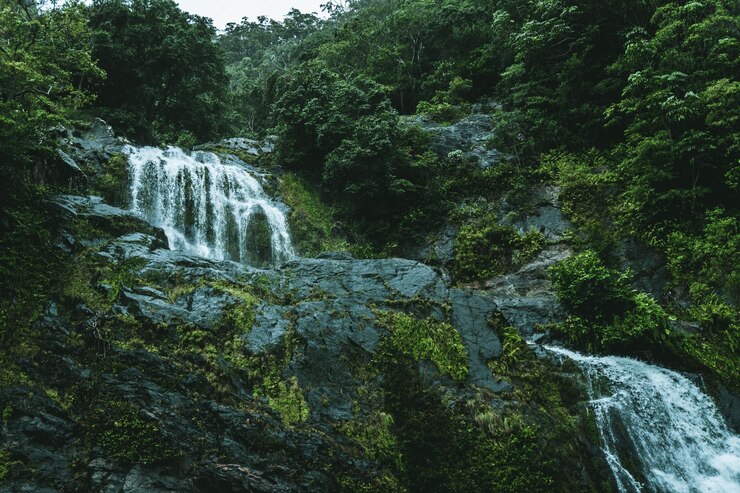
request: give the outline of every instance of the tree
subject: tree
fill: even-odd
[[[317,36],[325,25],[324,21],[315,15],[302,13],[296,9],[292,9],[281,23],[262,16],[255,21],[244,18],[240,24],[231,23],[227,25],[226,32],[218,38],[218,43],[226,54],[228,64],[226,68],[229,79],[229,96],[233,126],[239,133],[256,135],[265,131],[271,102],[271,89],[276,77],[295,66],[310,55],[313,45],[312,39]]]
[[[183,131],[191,133],[198,140],[212,139],[223,133],[225,125],[227,79],[223,54],[214,41],[216,32],[210,19],[182,12],[173,0],[94,0],[88,12],[95,35],[94,55],[108,74],[106,82],[96,88],[101,115],[122,132],[145,142],[174,141]]]
[[[625,142],[616,149],[615,156],[620,162],[619,171],[625,183],[622,205],[625,221],[634,231],[661,230],[668,222],[685,222],[687,218],[700,219],[707,208],[721,206],[735,212],[740,160],[740,137],[736,130],[740,124],[740,83],[737,79],[737,67],[740,60],[740,9],[736,3],[723,0],[709,0],[704,2],[670,3],[656,10],[652,20],[655,35],[643,30],[633,31],[615,69],[626,77],[627,83],[621,100],[608,109],[610,120],[626,125]]]
[[[50,131],[53,127],[68,124],[73,113],[93,99],[84,89],[86,81],[99,80],[103,75],[93,62],[89,48],[91,36],[80,2],[70,2],[61,7],[42,10],[34,4],[19,1],[1,3],[0,9],[0,138],[3,148],[3,166],[12,165],[27,170],[38,152],[53,146],[54,137]],[[13,173],[4,173],[5,176],[16,176],[18,169]]]
[[[272,116],[278,136],[277,159],[284,166],[304,172],[319,178],[324,187],[349,215],[368,220],[393,217],[407,207],[417,192],[424,173],[415,165],[423,161],[416,151],[413,140],[400,125],[398,114],[391,106],[384,88],[370,79],[361,76],[345,79],[320,62],[309,62],[288,72],[277,80],[276,94],[282,95],[274,105]]]

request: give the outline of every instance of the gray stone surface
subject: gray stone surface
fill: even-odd
[[[538,324],[547,324],[562,321],[564,314],[552,289],[552,285],[547,276],[548,267],[572,255],[572,251],[565,244],[555,244],[547,247],[533,260],[514,273],[492,279],[485,283],[485,290],[508,321],[515,326],[525,335],[531,335]]]
[[[499,151],[488,148],[487,144],[492,136],[494,121],[492,116],[485,114],[472,114],[453,124],[443,124],[433,121],[429,118],[424,116],[409,117],[405,120],[412,125],[417,125],[432,134],[432,150],[442,157],[447,157],[450,153],[459,152],[464,156],[475,160],[481,168],[493,166],[506,156]]]

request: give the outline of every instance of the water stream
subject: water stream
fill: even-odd
[[[259,182],[241,165],[223,161],[215,154],[207,152],[194,152],[189,154],[178,148],[170,147],[166,149],[128,146],[123,150],[128,155],[130,186],[131,209],[165,231],[171,248],[218,260],[231,260],[258,265],[266,263],[278,264],[295,256],[284,212],[265,193]]]
[[[599,357],[585,355],[559,347],[543,346],[550,352],[572,360],[581,368],[588,381],[591,403],[602,438],[604,451],[620,493],[646,492],[673,493],[740,493],[740,438],[728,428],[712,400],[691,380],[676,372],[629,358],[611,356]]]

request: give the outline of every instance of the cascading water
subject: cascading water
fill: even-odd
[[[151,147],[136,148],[127,145],[123,151],[128,155],[130,186],[131,209],[165,231],[171,248],[218,260],[232,260],[250,264],[271,262],[277,264],[295,256],[287,226],[285,215],[265,193],[258,181],[242,166],[234,163],[223,162],[214,153],[196,152],[189,154],[178,148],[170,147],[165,150]]]
[[[620,492],[701,493],[740,493],[740,438],[728,429],[712,400],[689,379],[675,372],[629,358],[611,356],[603,357],[589,356],[558,347],[544,346],[550,352],[566,357],[576,362],[587,378],[591,402],[602,437],[604,451]],[[626,449],[636,458],[639,471],[630,472],[622,461]],[[636,475],[643,477],[643,484],[636,479]]]

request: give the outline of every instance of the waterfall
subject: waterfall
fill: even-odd
[[[576,362],[587,378],[589,395],[603,442],[604,452],[620,492],[699,493],[740,493],[740,438],[729,430],[710,397],[705,394],[689,378],[672,371],[629,358],[611,356],[601,357],[589,356],[558,347],[544,346],[550,352],[566,357]],[[630,473],[624,462],[625,453],[634,457],[637,463]]]
[[[171,248],[218,260],[232,260],[254,265],[277,264],[295,256],[291,242],[284,213],[265,193],[260,184],[244,167],[235,163],[223,162],[214,153],[196,152],[189,154],[178,148],[170,147],[165,150],[151,147],[136,148],[127,145],[123,150],[128,157],[129,167],[131,210],[165,231]]]

